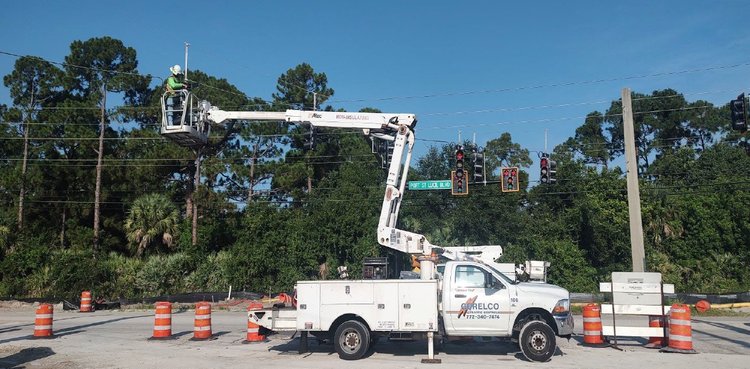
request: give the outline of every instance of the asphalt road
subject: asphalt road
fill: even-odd
[[[194,315],[192,310],[173,314],[173,340],[150,341],[154,319],[152,311],[100,311],[87,314],[55,310],[54,339],[33,339],[34,309],[0,310],[0,368],[244,368],[248,367],[267,368],[422,368],[430,365],[442,368],[539,367],[560,368],[685,368],[689,367],[750,368],[750,318],[713,317],[693,320],[695,355],[664,353],[642,347],[646,339],[619,339],[618,343],[622,351],[611,348],[582,347],[580,335],[570,340],[558,340],[559,350],[550,362],[544,364],[527,362],[514,343],[495,340],[455,341],[446,344],[436,357],[442,359],[442,364],[422,364],[420,360],[427,357],[426,341],[401,342],[381,340],[367,357],[355,363],[340,360],[330,345],[321,345],[311,338],[309,354],[297,354],[298,339],[274,334],[267,343],[243,344],[246,337],[246,316],[244,312],[214,311],[212,321],[215,339],[208,341],[191,341]],[[627,323],[648,325],[644,319],[629,319]],[[581,335],[581,316],[576,318],[576,332]]]

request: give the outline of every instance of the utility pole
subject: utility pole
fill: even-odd
[[[190,45],[188,42],[184,42],[185,50],[185,60],[184,67],[185,65],[184,72],[184,79],[187,80],[188,80],[188,49]]]
[[[622,105],[624,128],[624,140],[627,175],[627,186],[630,230],[632,263],[633,267],[633,272],[644,272],[645,256],[639,190],[637,157],[636,153],[635,140],[631,93],[630,88],[623,88],[622,93]]]

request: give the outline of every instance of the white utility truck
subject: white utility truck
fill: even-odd
[[[438,333],[442,337],[505,337],[518,340],[521,351],[531,361],[548,361],[556,350],[556,336],[569,337],[573,330],[573,321],[569,307],[569,292],[560,287],[544,283],[519,282],[506,276],[508,264],[499,264],[494,261],[503,254],[500,246],[443,247],[430,244],[423,235],[396,228],[398,215],[405,188],[414,142],[415,115],[409,114],[335,112],[288,110],[284,112],[224,111],[205,102],[200,102],[187,91],[182,91],[182,105],[170,108],[167,103],[168,95],[164,95],[161,133],[181,145],[197,148],[206,143],[210,126],[232,120],[259,121],[283,121],[320,127],[360,129],[370,137],[394,142],[377,233],[379,244],[412,255],[418,255],[421,279],[300,281],[296,285],[296,306],[249,312],[249,318],[265,328],[279,332],[300,332],[300,351],[306,350],[308,334],[332,342],[340,358],[350,360],[361,359],[378,338],[391,334],[410,335],[415,338],[424,337],[428,340],[428,360],[434,360],[434,336]],[[437,274],[436,265],[440,258],[449,260]]]

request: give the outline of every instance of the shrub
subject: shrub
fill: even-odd
[[[145,296],[155,296],[185,292],[186,278],[193,269],[194,265],[192,259],[188,254],[182,253],[175,254],[166,256],[156,255],[150,257],[143,265],[137,275],[136,286]]]

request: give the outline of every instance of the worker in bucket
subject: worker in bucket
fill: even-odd
[[[180,65],[175,65],[170,68],[171,75],[167,79],[165,88],[170,93],[171,101],[171,107],[174,111],[172,115],[172,125],[176,124],[181,121],[182,113],[181,111],[182,107],[182,90],[188,90],[190,86],[185,79]]]

